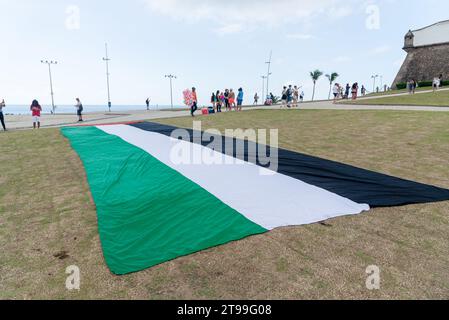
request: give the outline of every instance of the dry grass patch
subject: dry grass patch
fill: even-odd
[[[56,128],[39,131],[10,132],[0,135],[0,282],[0,298],[7,299],[130,299],[296,299],[300,298],[335,299],[449,298],[449,202],[372,210],[366,214],[329,220],[327,227],[319,224],[278,229],[266,234],[252,237],[175,260],[145,271],[120,277],[111,274],[104,263],[97,231],[96,214],[81,161]],[[282,147],[402,177],[449,188],[449,114],[435,113],[364,111],[286,111],[256,111],[195,118],[203,121],[203,128],[279,128]],[[365,289],[365,268],[371,264],[379,265],[382,272],[382,289],[374,292]],[[66,267],[75,264],[81,268],[81,292],[70,292],[65,289]],[[192,118],[177,118],[160,122],[188,127],[192,124]],[[64,251],[66,256],[54,257]]]

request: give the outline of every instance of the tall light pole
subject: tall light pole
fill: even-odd
[[[165,75],[165,78],[169,78],[170,80],[170,87],[171,103],[171,107],[173,110],[174,105],[173,104],[173,79],[177,79],[177,76],[170,74],[169,75]]]
[[[50,87],[51,91],[52,107],[53,114],[55,114],[55,111],[56,107],[54,101],[54,97],[53,86],[51,69],[51,65],[55,65],[59,62],[55,61],[52,61],[42,60],[41,61],[42,64],[47,64],[48,66],[49,71]]]
[[[272,51],[270,51],[270,57],[268,62],[265,63],[268,65],[267,80],[267,96],[269,93],[269,78],[272,74],[271,72],[272,56]]]
[[[265,95],[265,81],[267,78],[267,76],[261,76],[262,80],[263,80],[262,83],[263,83],[262,96],[263,101],[261,102],[265,103],[266,101],[266,99],[268,95],[268,92],[266,96]]]
[[[106,66],[107,85],[108,97],[108,104],[109,112],[111,112],[111,107],[112,105],[110,95],[110,86],[109,75],[110,77],[109,68],[109,61],[112,59],[109,59],[108,54],[108,47],[107,42],[105,45],[106,55],[103,59],[104,62],[105,60]]]
[[[376,89],[375,91],[376,85],[376,79],[380,76],[378,75],[374,75],[370,78],[372,78],[374,83],[373,84],[373,93],[375,93]]]

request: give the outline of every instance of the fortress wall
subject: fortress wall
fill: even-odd
[[[449,42],[449,22],[444,23],[436,24],[436,25],[426,28],[414,31],[413,30],[414,38],[414,47],[430,45]]]
[[[397,84],[406,82],[411,79],[415,79],[417,81],[431,81],[442,73],[445,80],[449,79],[449,43],[445,44],[424,47],[408,48],[408,54],[392,86],[394,89]]]

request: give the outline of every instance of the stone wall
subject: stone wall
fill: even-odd
[[[400,83],[404,83],[411,79],[415,79],[417,81],[431,81],[436,77],[443,73],[443,80],[449,80],[449,43],[423,47],[407,48],[408,55],[393,83],[392,88],[396,88],[396,84]]]

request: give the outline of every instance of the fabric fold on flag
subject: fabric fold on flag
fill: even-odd
[[[221,151],[236,158],[262,166],[259,156],[259,150],[265,150],[269,154],[274,152],[278,154],[278,173],[283,174],[329,191],[350,199],[358,203],[368,203],[372,208],[379,207],[386,207],[435,202],[449,200],[449,190],[399,178],[349,165],[296,152],[289,150],[273,148],[250,141],[244,141],[244,153],[237,153],[235,148],[226,148],[226,145],[237,145],[238,138],[216,136],[212,135],[212,139],[217,139],[222,141]],[[137,128],[169,136],[179,128],[157,123],[144,122],[131,125]],[[187,129],[192,143],[198,143],[192,139],[195,135],[193,129]],[[210,147],[210,140],[200,140],[201,144],[206,147]],[[255,155],[253,150],[258,151]]]

